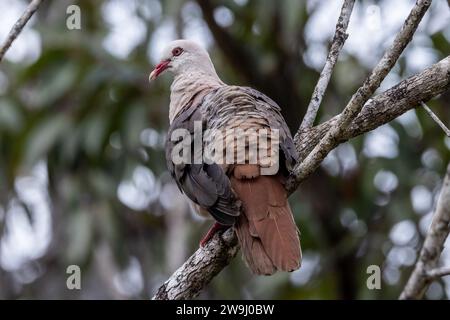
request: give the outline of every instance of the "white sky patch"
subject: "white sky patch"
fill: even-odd
[[[234,0],[234,1],[237,5],[242,6],[246,5],[248,2],[248,0]]]
[[[114,280],[113,281],[115,286],[120,293],[128,297],[133,297],[139,294],[143,290],[144,282],[141,266],[137,258],[131,257],[129,262],[125,270],[114,276]]]
[[[407,247],[395,246],[388,252],[387,259],[388,263],[394,266],[398,267],[405,266],[409,266],[413,265],[416,259],[416,251],[412,248],[408,246]]]
[[[389,158],[391,159],[397,157],[398,153],[398,145],[399,139],[398,135],[394,129],[390,125],[386,124],[368,133],[365,138],[363,151],[366,156],[370,158],[380,157],[385,158]]]
[[[163,148],[164,146],[164,136],[158,133],[159,132],[152,128],[145,128],[140,134],[140,140],[141,144],[147,147],[156,148]]]
[[[393,191],[397,188],[398,184],[398,179],[396,175],[392,172],[387,170],[381,170],[379,171],[378,171],[374,178],[374,184],[376,188],[380,191],[385,193],[389,193]]]
[[[342,211],[339,218],[342,225],[343,226],[351,230],[355,236],[359,237],[365,235],[367,231],[367,227],[364,221],[358,219],[357,216],[356,212],[351,208],[346,208],[342,210]]]
[[[395,245],[402,246],[409,244],[413,239],[416,234],[416,227],[412,220],[404,220],[400,222],[399,222],[393,226],[391,230],[389,235],[390,239]]]
[[[400,272],[398,268],[393,266],[388,265],[388,266],[383,269],[383,278],[386,283],[390,285],[394,285],[399,281],[400,277]]]
[[[431,283],[426,292],[425,295],[428,298],[426,299],[435,300],[441,299],[444,293],[443,289],[441,284],[436,281],[435,281]]]
[[[160,195],[159,200],[161,204],[167,212],[168,211],[175,210],[176,208],[180,208],[186,205],[187,200],[185,196],[181,193],[179,189],[175,183],[166,183],[162,188],[161,194]]]
[[[428,28],[428,32],[431,34],[444,30],[448,30],[450,25],[450,11],[448,5],[445,1],[435,1],[432,3],[431,10],[432,18],[428,22],[427,26]]]
[[[416,213],[421,214],[421,215],[426,213],[432,208],[433,202],[433,196],[431,191],[426,187],[422,185],[416,185],[411,191],[411,200],[413,208]]]
[[[422,236],[425,236],[427,233],[431,224],[433,217],[433,212],[431,211],[429,212],[423,216],[421,218],[419,222],[419,229]]]
[[[103,45],[107,51],[118,58],[125,59],[132,51],[132,50],[144,40],[146,29],[146,25],[136,14],[137,3],[133,0],[132,1],[118,0],[111,0],[102,5],[102,13],[103,19],[110,25],[110,31],[103,41]]]
[[[440,155],[440,154],[436,149],[432,148],[428,148],[422,155],[421,157],[421,161],[424,166],[429,169],[439,169],[443,164],[443,160]]]
[[[223,27],[228,27],[232,25],[234,21],[234,15],[232,11],[231,10],[224,6],[220,6],[214,10],[214,18],[218,25],[219,25]]]
[[[208,48],[213,42],[213,38],[206,23],[203,21],[201,10],[197,4],[193,2],[187,2],[182,9],[182,15],[185,26],[183,32],[183,38],[192,40],[202,45],[203,47]]]
[[[397,64],[385,78],[382,82],[380,86],[376,91],[376,94],[382,92],[383,92],[392,87],[401,81],[402,79],[399,74],[399,68]]]
[[[138,8],[140,14],[146,19],[153,20],[158,20],[161,16],[162,12],[162,8],[159,0],[137,0],[137,10]]]
[[[297,286],[301,286],[306,284],[316,273],[320,271],[320,254],[307,251],[303,253],[302,260],[302,267],[298,270],[291,273],[290,278],[292,283]]]
[[[184,23],[183,38],[195,41],[207,49],[213,42],[213,38],[205,22],[203,21],[201,11],[197,4],[188,1],[183,7],[181,13]],[[168,18],[159,24],[158,28],[154,32],[148,48],[148,54],[149,60],[153,65],[160,62],[162,52],[169,42],[177,39],[177,35],[175,23],[172,18]]]
[[[335,21],[336,22],[340,12],[341,4],[339,1],[330,1],[325,2],[323,1],[317,2],[312,5],[309,4],[312,1],[309,1],[308,4],[310,8],[316,7],[313,13],[309,18],[307,23],[305,27],[305,39],[308,43],[311,42],[325,42],[329,40],[333,35],[335,27]],[[330,23],[330,21],[334,21],[334,23]]]
[[[342,56],[348,53],[357,58],[365,67],[372,68],[378,62],[386,48],[392,43],[394,35],[398,32],[414,4],[413,0],[396,1],[394,11],[391,2],[384,0],[379,4],[355,2],[347,33],[350,35],[343,48]],[[305,39],[308,46],[304,56],[306,64],[320,71],[324,63],[328,49],[328,44],[331,40],[334,33],[335,23],[329,23],[337,21],[341,6],[341,1],[323,1],[309,0],[307,8],[312,13],[305,27]],[[411,74],[421,70],[438,60],[438,55],[431,47],[432,45],[428,35],[424,35],[424,32],[436,32],[444,29],[449,25],[450,15],[448,8],[437,8],[432,7],[433,18],[429,18],[429,13],[425,16],[411,44],[405,51],[407,72]],[[389,87],[398,82],[399,78],[394,69],[383,83],[381,89]],[[424,30],[427,25],[429,30]],[[439,4],[441,7],[447,4]]]
[[[324,160],[321,165],[330,175],[336,176],[340,174],[344,175],[358,167],[358,163],[355,150],[351,144],[352,143],[345,143],[340,145],[336,148],[331,151]]]
[[[339,218],[342,225],[342,226],[347,227],[349,227],[358,220],[356,213],[353,209],[349,208],[346,208],[342,210],[342,211]]]
[[[47,187],[48,183],[46,165],[42,160],[33,169],[29,176],[21,176],[16,179],[15,188],[20,200],[27,204],[30,210],[31,222],[24,209],[15,198],[10,202],[6,216],[6,231],[3,236],[0,243],[0,263],[3,268],[8,271],[12,271],[21,268],[24,264],[40,257],[44,254],[51,240],[51,215]]]
[[[160,184],[156,180],[153,172],[146,167],[142,166],[137,166],[134,171],[130,180],[126,180],[120,183],[117,192],[119,200],[124,204],[134,210],[143,210],[147,208],[150,203],[158,199],[160,192]]]
[[[412,46],[405,52],[406,60],[406,68],[410,74],[419,72],[438,61],[438,53],[434,49],[430,47],[418,46]]]
[[[167,45],[171,41],[176,40],[176,30],[174,22],[170,19],[165,19],[167,20],[163,21],[155,31],[149,44],[148,53],[149,58],[151,63],[155,64],[159,63],[161,58],[162,52]]]
[[[325,63],[328,53],[328,49],[323,43],[315,42],[308,45],[308,46],[304,54],[303,53],[303,58],[306,64],[314,69],[319,72],[321,71]]]
[[[384,39],[385,34],[384,30],[390,28],[390,21],[383,16],[383,10],[377,5],[367,5],[356,1],[348,29],[349,38],[347,40],[344,46],[343,51],[351,54],[359,59],[361,63],[367,67],[373,67],[379,57],[377,57]],[[397,12],[397,7],[396,10],[391,10]]]
[[[410,137],[417,138],[421,138],[423,134],[423,131],[417,116],[416,111],[417,110],[412,109],[403,114],[394,120],[400,123],[404,128],[406,132]]]

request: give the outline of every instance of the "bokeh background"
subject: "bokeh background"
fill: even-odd
[[[0,64],[0,298],[148,299],[156,289],[198,246],[198,241],[211,223],[194,215],[167,172],[164,157],[164,140],[168,124],[169,74],[150,85],[147,78],[162,49],[169,41],[179,38],[195,39],[209,49],[219,74],[226,83],[252,86],[267,94],[279,103],[292,132],[298,127],[325,59],[342,1],[296,0],[275,1],[263,0],[98,0],[94,1],[46,0]],[[304,251],[303,267],[298,271],[267,277],[252,276],[239,257],[219,274],[202,294],[201,298],[358,299],[397,298],[409,275],[426,232],[450,154],[450,141],[422,109],[409,111],[391,123],[340,146],[329,155],[320,168],[290,199],[301,232]],[[348,30],[350,35],[342,52],[320,111],[320,123],[340,112],[389,44],[413,5],[411,0],[384,1],[362,0],[356,3]],[[434,1],[411,43],[379,90],[383,90],[447,56],[450,51],[450,10],[446,1]],[[22,0],[0,0],[0,40],[4,38],[28,3]],[[66,267],[72,264],[80,265],[82,272],[82,290],[67,290],[66,285]],[[450,280],[448,276],[433,283],[425,296],[432,299],[450,298]],[[445,123],[450,123],[449,92],[429,103]],[[376,264],[382,268],[382,290],[368,290],[366,268]],[[81,7],[81,30],[68,30],[66,9],[72,3]],[[450,251],[447,247],[442,256],[442,263],[450,264]]]

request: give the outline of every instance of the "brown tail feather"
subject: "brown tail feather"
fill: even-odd
[[[261,240],[257,237],[252,236],[249,231],[249,223],[245,215],[241,215],[239,219],[235,225],[235,229],[239,240],[246,263],[253,273],[261,275],[270,275],[274,273],[276,269],[270,258],[265,251],[263,246]]]
[[[261,176],[251,179],[242,179],[243,175],[236,172],[231,178],[232,186],[243,204],[244,211],[235,226],[245,259],[250,269],[257,274],[273,274],[276,270],[285,271],[292,271],[300,268],[301,258],[301,248],[298,233],[287,198],[286,191],[277,176]]]

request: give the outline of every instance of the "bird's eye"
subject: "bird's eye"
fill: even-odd
[[[179,56],[183,51],[183,49],[179,47],[177,47],[173,49],[172,52],[173,56]]]

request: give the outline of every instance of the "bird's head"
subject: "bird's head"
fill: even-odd
[[[215,75],[216,73],[207,51],[195,42],[188,40],[175,40],[168,44],[168,45],[163,51],[161,61],[156,66],[149,76],[149,81],[154,80],[162,73],[167,70],[176,75],[189,72],[191,73],[197,71],[206,74]]]

